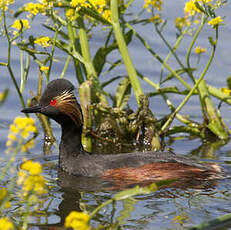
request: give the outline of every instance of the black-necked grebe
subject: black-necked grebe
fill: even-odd
[[[27,108],[21,111],[27,113],[41,113],[53,119],[61,125],[62,131],[61,142],[59,148],[59,167],[64,171],[72,175],[77,175],[91,177],[101,177],[113,181],[122,181],[144,182],[184,178],[185,179],[213,179],[220,178],[221,174],[221,170],[218,165],[210,163],[201,163],[183,156],[178,156],[172,153],[166,152],[149,152],[145,153],[141,152],[134,152],[132,153],[108,155],[89,153],[84,150],[81,143],[82,125],[82,115],[81,108],[76,99],[73,92],[74,86],[68,80],[62,79],[50,81],[37,106]]]

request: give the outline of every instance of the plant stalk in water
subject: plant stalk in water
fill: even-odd
[[[172,114],[163,126],[162,125],[161,132],[164,133],[165,133],[169,127],[173,120],[176,114],[180,111],[190,98],[194,92],[198,87],[198,86],[203,79],[207,71],[211,64],[214,57],[215,52],[218,39],[218,27],[217,25],[215,29],[216,31],[216,37],[215,41],[211,44],[213,48],[213,49],[208,62],[204,69],[203,70],[201,74],[201,75],[196,83],[193,87],[188,94],[181,103]]]
[[[144,94],[140,84],[136,71],[133,64],[125,41],[120,27],[118,11],[118,1],[114,0],[112,0],[110,1],[111,7],[111,18],[113,30],[115,34],[115,37],[117,41],[121,55],[122,57],[128,73],[129,78],[135,94],[138,105],[139,103],[139,97]]]

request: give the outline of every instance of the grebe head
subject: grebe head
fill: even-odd
[[[45,115],[53,119],[57,122],[62,125],[66,125],[68,123],[74,123],[78,127],[82,126],[82,119],[83,121],[82,115],[81,108],[76,99],[73,92],[74,87],[70,81],[63,79],[57,79],[50,82],[47,87],[40,99],[39,104],[35,106],[24,109],[20,112],[29,113],[40,113]]]

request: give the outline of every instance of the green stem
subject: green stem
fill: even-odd
[[[181,42],[185,34],[188,32],[189,28],[188,26],[181,34],[178,38],[176,42],[173,47],[173,49],[170,45],[166,40],[157,26],[155,27],[157,32],[165,44],[169,49],[170,51],[167,56],[164,60],[164,63],[167,63],[168,60],[171,56],[172,53],[173,55],[180,66],[184,69],[185,67],[178,57],[175,51],[177,49]],[[183,123],[187,125],[191,126],[195,125],[195,123],[191,124],[193,123],[187,119],[183,116],[179,114],[176,114],[176,118]],[[166,102],[170,110],[174,111],[175,109],[174,105],[172,103],[166,95],[167,94],[161,94],[161,95]],[[152,86],[157,89],[155,86],[156,84],[151,81],[147,78],[143,77],[145,78],[143,80],[150,84]],[[161,68],[161,73],[163,73],[163,64]],[[188,74],[191,74],[191,71],[187,70]]]
[[[28,229],[28,225],[30,212],[30,208],[32,205],[32,200],[31,202],[32,198],[31,200],[29,195],[24,202],[26,203],[26,210],[25,208],[24,213],[22,217],[23,223],[21,230],[26,230]]]
[[[193,87],[185,98],[177,108],[172,114],[164,125],[162,126],[161,131],[162,133],[166,132],[166,131],[170,125],[173,120],[175,116],[181,109],[186,103],[194,92],[200,83],[203,79],[208,69],[209,68],[214,57],[218,36],[218,28],[216,28],[216,41],[214,43],[212,52],[208,62],[201,74],[200,78],[199,79]]]
[[[120,27],[118,9],[118,1],[114,0],[112,0],[110,1],[111,9],[111,20],[113,28],[120,52],[127,70],[129,78],[135,94],[138,105],[139,103],[139,96],[143,95],[143,91],[140,84],[136,71],[133,64],[125,41]]]
[[[165,38],[162,33],[159,29],[157,25],[155,27],[158,34],[170,51],[166,58],[164,59],[164,63],[166,63],[170,57],[171,55],[172,54],[175,58],[178,63],[181,67],[183,69],[185,68],[184,64],[181,61],[177,55],[176,52],[175,52],[178,47],[184,36],[188,31],[189,28],[187,27],[178,38],[175,44],[172,48]],[[163,69],[162,67],[161,69]]]
[[[7,196],[3,198],[5,199],[1,200],[0,208],[1,214],[3,209],[4,211],[5,209],[4,205],[8,200],[9,202],[11,198],[11,194],[15,193],[14,192],[14,189],[16,185],[16,181],[17,177],[12,177],[12,179],[8,182],[7,189]]]
[[[7,68],[7,63],[1,62],[0,61],[0,66],[6,66]]]
[[[230,227],[231,215],[231,213],[229,213],[222,216],[217,217],[217,218],[207,222],[204,222],[198,225],[192,227],[186,228],[189,230],[198,230],[215,229],[225,229]]]
[[[67,69],[69,65],[70,59],[71,61],[71,57],[69,54],[68,56],[65,63],[63,70],[60,76],[60,78],[63,78]]]
[[[49,82],[49,78],[53,62],[53,58],[56,44],[58,33],[58,29],[56,28],[54,40],[51,52],[50,58],[49,67],[48,71],[46,75],[47,81],[47,85]]]
[[[173,74],[182,84],[183,85],[188,89],[190,90],[192,89],[190,85],[181,78],[181,76],[175,71],[165,62],[162,59],[155,51],[153,51],[147,41],[144,40],[136,31],[130,24],[126,23],[126,26],[133,31],[134,34],[141,42],[152,55],[167,69],[169,70],[169,72]]]
[[[23,59],[23,52],[24,51],[20,50],[20,67],[21,77],[20,88],[20,92],[24,91],[23,90],[24,75],[24,71],[23,68],[24,70]]]
[[[80,68],[80,61],[83,61],[84,59],[78,53],[76,50],[77,36],[75,30],[73,30],[72,23],[69,21],[68,20],[67,26],[68,34],[70,42],[70,45],[72,52],[69,50],[64,50],[70,55],[72,55],[75,69],[76,73],[76,76],[79,84],[83,83],[84,82],[84,78],[82,74],[82,72]],[[78,56],[78,57],[76,56],[77,54]]]
[[[25,103],[21,92],[14,75],[11,67],[11,44],[12,46],[9,34],[7,28],[6,23],[6,19],[5,12],[6,11],[2,10],[3,19],[3,23],[4,31],[6,35],[8,43],[8,53],[7,66],[9,73],[14,85],[19,96],[20,101],[23,108],[25,108]]]
[[[28,77],[29,70],[30,66],[30,58],[29,54],[27,54],[26,63],[25,67],[24,68],[23,61],[23,52],[21,49],[20,53],[21,61],[21,76],[20,91],[22,93],[24,89],[25,84]]]
[[[176,118],[183,123],[190,126],[190,127],[194,127],[194,128],[198,126],[194,123],[195,122],[190,121],[186,118],[178,113],[177,115],[176,113]],[[155,83],[148,78],[138,73],[142,79],[152,86],[154,89],[159,90],[159,85]],[[171,111],[175,111],[175,107],[174,106],[167,96],[166,95],[165,93],[161,93],[161,95],[170,109]]]
[[[203,27],[206,22],[208,17],[204,18],[204,14],[202,14],[201,24],[200,25],[197,30],[189,47],[186,58],[187,65],[188,69],[188,73],[190,77],[193,81],[195,84],[195,80],[192,74],[191,69],[190,61],[190,57],[192,50],[193,47]]]
[[[167,56],[164,60],[164,63],[168,63],[167,62],[173,53],[174,54],[176,55],[173,56],[176,56],[175,59],[177,56],[176,53],[175,52],[176,50],[179,46],[185,34],[188,32],[189,28],[188,26],[180,35],[174,45],[172,49],[171,47],[167,42],[165,39],[163,41],[165,42],[166,41],[166,44],[170,50],[170,51]],[[164,67],[162,63],[161,70],[160,84],[162,82],[163,76]],[[184,63],[179,62],[177,63],[182,67],[180,68],[185,68],[183,64]],[[163,36],[162,33],[161,35]]]
[[[50,139],[50,142],[53,143],[54,143],[55,139],[53,135],[52,129],[49,121],[48,117],[45,117],[47,116],[41,114],[37,114],[37,116],[43,129],[44,133],[44,135],[48,135]],[[42,93],[42,75],[40,71],[37,88],[37,92],[38,98],[40,98]]]
[[[80,85],[79,90],[79,94],[80,102],[83,114],[83,128],[82,143],[84,147],[85,150],[89,152],[92,152],[92,140],[90,136],[87,132],[92,129],[92,113],[90,109],[90,106],[92,102],[92,94],[91,96],[92,82],[89,80],[86,81]]]
[[[104,207],[114,202],[114,199],[112,199],[114,198],[110,199],[100,205],[95,209],[94,210],[90,215],[90,219]]]
[[[98,96],[100,101],[106,106],[108,106],[108,102],[106,97],[103,93],[101,87],[101,86],[98,80],[97,74],[95,69],[91,58],[89,46],[87,33],[85,28],[84,26],[84,22],[82,17],[78,17],[79,33],[79,37],[82,55],[84,59],[84,63],[87,73],[87,77],[89,80],[93,77],[95,81],[95,86],[97,86],[100,92]]]
[[[191,70],[190,59],[191,54],[192,50],[193,47],[204,25],[207,20],[208,17],[207,16],[204,20],[204,15],[203,13],[200,25],[197,30],[189,47],[186,58],[187,66],[188,70],[187,72],[189,76],[192,80],[194,83],[195,85],[195,81],[196,82]],[[198,91],[200,102],[202,108],[202,112],[204,119],[206,119],[206,115],[205,106],[203,104],[203,98],[202,98],[200,90],[198,88]]]
[[[87,79],[89,79],[92,77],[97,78],[97,76],[93,63],[91,59],[90,51],[88,42],[88,38],[84,25],[83,19],[82,17],[78,17],[79,32],[79,37],[81,49],[82,55],[84,59],[84,64],[86,68],[87,72]]]

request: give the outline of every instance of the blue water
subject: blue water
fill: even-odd
[[[136,202],[129,200],[117,204],[115,210],[110,206],[102,210],[92,223],[96,227],[99,223],[106,224],[122,220],[123,212],[131,208],[131,213],[125,219],[124,229],[182,229],[182,226],[189,226],[212,219],[230,212],[230,197],[231,184],[230,177],[231,169],[227,162],[231,162],[231,143],[217,146],[210,144],[206,145],[198,139],[191,140],[183,138],[169,142],[169,146],[176,154],[195,155],[195,151],[200,158],[210,158],[221,163],[225,171],[226,178],[217,182],[216,186],[206,189],[192,189],[182,190],[168,189],[146,196],[138,196]],[[47,211],[48,218],[41,218],[41,224],[54,225],[62,225],[63,218],[67,215],[70,210],[79,209],[79,205],[85,205],[90,212],[98,205],[110,198],[115,193],[95,190],[82,193],[76,188],[66,188],[57,180],[57,159],[48,159],[52,166],[45,164],[45,175],[52,187],[46,202],[49,206]],[[226,79],[230,74],[231,61],[230,57],[230,45],[231,5],[229,2],[226,7],[218,11],[220,16],[225,16],[225,26],[220,27],[219,41],[215,58],[206,76],[208,83],[218,88],[226,86]],[[9,157],[4,154],[8,131],[8,127],[16,116],[22,116],[20,102],[6,68],[1,67],[0,92],[9,87],[10,93],[4,105],[0,107],[0,148],[1,168]],[[161,66],[144,48],[138,40],[134,39],[129,48],[135,67],[146,76],[150,77],[154,82],[158,82]],[[175,1],[165,0],[163,8],[163,16],[168,22],[164,32],[170,44],[174,44],[176,37],[176,31],[173,26],[176,16],[183,16],[183,8],[185,1],[181,0]],[[163,58],[169,53],[151,25],[139,25],[135,28],[149,43],[152,48]],[[43,133],[36,118],[40,133],[37,138],[35,148],[28,154],[19,154],[16,163],[20,163],[23,157],[42,159],[43,151]],[[36,91],[38,75],[38,68],[31,61],[31,67],[27,84],[23,93],[25,99],[30,97],[30,90]],[[210,49],[207,36],[211,36],[211,28],[207,26],[201,35],[197,45],[207,48],[208,52],[202,55],[200,65],[197,76],[199,76],[201,69],[207,61]],[[200,121],[202,120],[198,98],[194,97],[182,110],[182,114],[189,114],[194,119]],[[160,97],[152,97],[150,101],[150,107],[157,118],[169,113],[169,109]],[[51,79],[57,78],[61,73],[64,63],[65,55],[58,50],[55,56],[57,60],[54,64],[51,74]],[[94,36],[90,41],[92,56],[104,39],[106,33],[96,29]],[[13,70],[19,82],[20,76],[20,63],[18,50],[13,48],[12,62]],[[231,127],[231,110],[229,105],[224,104],[221,109],[221,114],[228,126]],[[99,80],[104,81],[113,76],[126,74],[125,68],[121,66],[111,72],[101,76]],[[37,20],[28,33],[33,33],[34,36],[49,35],[48,31],[41,28]],[[184,60],[190,40],[188,35],[178,49],[179,57]],[[5,61],[7,52],[7,43],[1,37],[1,44],[0,61]],[[66,73],[65,77],[69,79],[78,87],[75,79],[73,66],[71,64]],[[60,131],[58,125],[52,122],[55,137],[59,141]],[[130,11],[134,12],[142,7],[143,1],[136,1]],[[180,103],[183,97],[173,95],[169,96],[176,106]],[[173,218],[179,215],[184,216],[183,225],[174,223]],[[145,93],[152,92],[153,88],[146,83],[142,82]],[[130,100],[130,105],[134,110],[137,106],[134,95]],[[118,52],[114,52],[110,55],[109,60],[115,60],[119,58]],[[105,89],[110,93],[115,93],[115,85],[111,85]],[[172,59],[168,62],[171,66],[176,67],[176,62]],[[58,154],[58,148],[52,147],[52,154]],[[20,6],[23,1],[16,1],[15,6]],[[38,224],[37,219],[32,217],[32,223]],[[196,61],[196,55],[193,55],[192,63]],[[175,80],[176,85],[182,88],[179,82]],[[214,104],[219,103],[214,98]],[[30,229],[38,229],[37,226]],[[90,181],[88,187],[92,186]],[[201,150],[197,149],[202,146]]]

